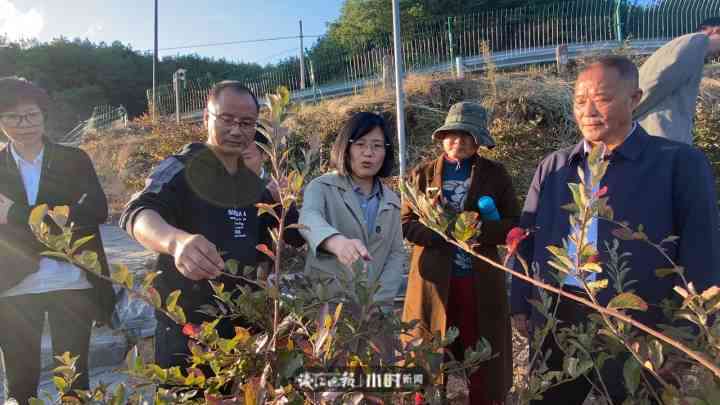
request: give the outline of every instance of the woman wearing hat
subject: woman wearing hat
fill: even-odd
[[[76,365],[79,376],[72,389],[89,389],[88,356],[93,320],[107,323],[114,307],[114,291],[109,283],[69,263],[40,255],[48,249],[37,241],[28,225],[29,214],[34,207],[43,204],[69,207],[69,223],[73,224],[72,241],[91,235],[95,237],[79,250],[96,252],[103,273],[108,276],[108,268],[99,234],[99,224],[105,223],[108,213],[107,202],[90,158],[82,150],[55,144],[45,137],[45,121],[48,97],[45,91],[25,80],[13,77],[0,79],[0,132],[6,135],[10,143],[0,149],[0,284],[0,324],[5,330],[0,337],[9,385],[9,394],[22,404],[28,403],[28,398],[35,395],[41,371],[41,338],[46,312],[50,324],[53,350],[55,356],[67,351],[79,357]],[[47,216],[45,221],[55,235],[61,232]]]
[[[512,382],[512,350],[508,300],[504,273],[495,269],[448,243],[439,235],[423,225],[407,203],[402,208],[402,221],[405,238],[413,244],[408,285],[403,314],[403,321],[420,320],[413,336],[427,336],[438,331],[443,337],[450,326],[456,326],[461,333],[451,349],[456,358],[461,359],[465,348],[473,347],[482,336],[489,341],[496,358],[483,364],[470,378],[470,401],[473,405],[503,403]],[[520,209],[509,174],[501,164],[482,157],[477,153],[480,146],[491,148],[495,146],[487,127],[487,111],[477,103],[463,102],[452,106],[444,125],[433,133],[433,139],[442,143],[444,153],[435,160],[422,163],[412,172],[410,181],[421,193],[439,189],[441,201],[445,208],[454,212],[471,211],[480,213],[482,221],[477,252],[484,256],[499,262],[497,246],[504,244],[506,235],[519,218]]]
[[[361,260],[365,262],[369,282],[376,282],[380,285],[373,298],[386,309],[390,309],[399,288],[406,260],[400,220],[400,198],[379,179],[391,175],[394,159],[393,146],[384,120],[381,116],[368,112],[360,112],[351,117],[340,132],[334,143],[331,153],[331,165],[335,170],[313,180],[306,188],[299,222],[306,227],[300,230],[309,247],[305,271],[311,278],[326,279],[346,275],[353,264]],[[336,283],[332,288],[335,292],[340,286]]]

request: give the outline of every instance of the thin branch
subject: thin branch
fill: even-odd
[[[535,286],[554,293],[574,301],[591,308],[602,314],[608,315],[627,323],[684,353],[712,372],[716,377],[720,378],[720,368],[707,358],[701,354],[694,351],[682,343],[671,338],[616,310],[607,308],[596,304],[586,299],[541,281],[532,278],[521,273],[503,266],[484,256],[474,251],[469,251],[473,256],[500,270],[508,273],[518,278]],[[450,239],[445,235],[441,234],[448,242],[458,247],[463,248],[460,244],[455,241]]]

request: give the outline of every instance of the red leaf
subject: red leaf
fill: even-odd
[[[221,405],[222,403],[221,398],[218,396],[205,393],[205,400],[207,405]]]
[[[513,227],[508,233],[506,237],[506,244],[508,248],[508,256],[515,254],[521,242],[526,239],[529,233],[526,229],[518,227]]]
[[[415,395],[414,401],[415,405],[423,405],[424,403],[424,399],[423,395],[419,392],[418,391]]]
[[[190,323],[186,323],[183,327],[182,332],[183,334],[192,338],[196,338],[199,334],[201,331],[201,327],[198,325]]]
[[[269,257],[274,260],[275,259],[275,255],[274,254],[267,245],[263,244],[261,244],[256,246],[256,249]]]
[[[617,228],[612,231],[613,236],[621,240],[632,240],[633,238],[633,232],[625,228]]]
[[[606,195],[608,191],[608,187],[606,186],[604,186],[598,190],[595,195],[596,198],[601,198]]]

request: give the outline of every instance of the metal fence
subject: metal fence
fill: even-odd
[[[81,122],[74,128],[66,134],[55,140],[63,144],[75,145],[79,143],[84,135],[89,132],[111,128],[122,128],[127,127],[128,119],[128,113],[124,106],[114,107],[107,105],[94,107],[91,117],[87,120]]]
[[[406,72],[431,72],[449,68],[457,55],[472,60],[483,55],[485,46],[494,57],[527,59],[532,63],[532,58],[522,58],[545,52],[561,44],[576,46],[595,44],[604,49],[610,43],[620,44],[627,40],[642,44],[661,41],[696,30],[703,19],[720,14],[720,0],[574,0],[542,5],[497,9],[482,13],[450,17],[409,28],[403,33],[402,56]],[[351,54],[341,50],[335,56],[319,58],[310,54],[305,58],[307,90],[300,89],[300,67],[298,58],[287,60],[265,71],[259,76],[244,81],[258,96],[273,91],[279,86],[287,86],[297,97],[306,98],[310,96],[317,98],[343,93],[354,87],[361,87],[380,78],[388,65],[383,62],[388,57],[392,60],[394,51],[389,40],[358,46],[365,51]],[[207,92],[212,83],[205,80],[187,81],[180,93],[180,115],[202,109],[206,102]],[[174,87],[170,84],[158,88],[158,111],[164,115],[175,113]]]

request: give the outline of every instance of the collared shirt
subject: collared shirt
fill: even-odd
[[[61,290],[75,290],[92,288],[83,271],[72,264],[48,258],[41,258],[37,271],[27,276],[17,285],[3,293],[1,297],[6,297],[30,294],[36,294]],[[18,154],[11,143],[10,150],[21,176],[29,205],[36,205],[43,163],[44,148],[33,161],[28,161]]]
[[[592,217],[588,228],[588,232],[586,237],[589,244],[593,246],[598,250],[600,248],[597,243],[598,239],[598,222],[597,217]],[[581,288],[582,284],[578,278],[574,275],[570,275],[565,278],[565,284],[567,285]],[[577,248],[575,244],[569,240],[568,247],[568,251],[571,261],[576,262]],[[584,164],[585,184],[590,185],[590,170],[588,164],[588,160],[584,158]],[[586,157],[592,150],[592,146],[587,140],[583,140],[583,147]],[[623,144],[635,131],[637,126],[637,122],[633,122],[630,132],[624,137]],[[586,281],[591,282],[596,280],[596,273],[590,273],[587,277]],[[592,194],[597,193],[599,189],[598,185],[595,185],[591,191]]]
[[[353,182],[352,186],[358,200],[358,202],[362,211],[367,228],[368,234],[372,234],[375,227],[376,218],[378,213],[382,190],[379,180],[375,179],[372,190],[369,195],[365,195],[361,188]]]
[[[650,241],[657,243],[672,235],[680,237],[676,242],[663,244],[667,256],[685,269],[686,278],[693,281],[698,292],[720,282],[720,228],[714,178],[712,168],[702,152],[687,145],[648,135],[639,124],[634,133],[608,156],[609,167],[599,186],[608,188],[607,195],[614,214],[614,220],[620,222],[627,221],[635,230],[640,224]],[[560,150],[549,155],[538,166],[527,197],[519,225],[534,231],[521,245],[519,254],[529,263],[537,263],[541,279],[552,282],[549,272],[554,272],[547,263],[551,256],[546,247],[550,245],[560,246],[569,233],[569,213],[560,208],[573,200],[567,183],[579,183],[577,167],[585,162],[583,143],[579,142],[576,146]],[[638,280],[632,287],[638,295],[651,305],[652,311],[635,314],[640,321],[653,325],[662,319],[656,306],[665,298],[674,296],[673,290],[676,280],[671,277],[656,278],[655,269],[669,267],[666,259],[653,247],[641,241],[619,241],[619,253],[631,253],[621,259],[630,270],[626,280]],[[532,313],[532,308],[527,299],[539,297],[531,286],[514,278],[511,297],[513,313]],[[611,263],[607,246],[616,239],[611,232],[619,227],[607,221],[598,221],[596,241],[601,263]],[[615,293],[611,287],[600,291],[598,299],[604,306]],[[610,266],[604,266],[599,278],[609,278]],[[540,315],[535,313],[533,319],[540,322]]]

